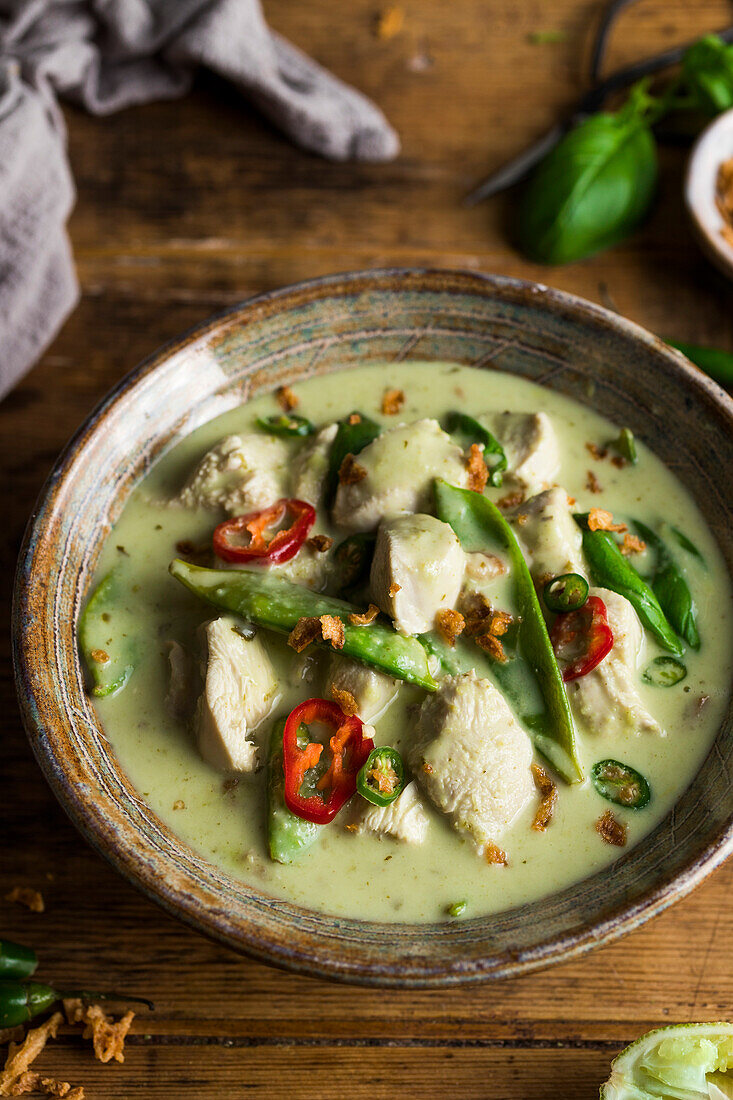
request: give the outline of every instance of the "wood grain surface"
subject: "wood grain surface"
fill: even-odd
[[[160,344],[211,313],[255,292],[320,274],[379,265],[455,266],[534,278],[607,304],[658,333],[733,348],[733,288],[711,269],[696,248],[683,214],[680,184],[686,150],[665,148],[659,202],[643,231],[611,252],[568,268],[547,270],[525,263],[511,247],[511,195],[466,211],[460,199],[476,180],[546,127],[581,90],[590,34],[600,7],[595,0],[405,0],[405,29],[387,41],[375,35],[378,6],[368,0],[267,0],[272,25],[379,101],[402,135],[404,152],[391,166],[331,165],[294,149],[226,85],[203,75],[187,100],[135,109],[101,121],[67,109],[71,160],[80,194],[70,225],[83,292],[81,304],[35,370],[0,406],[0,446],[6,513],[2,537],[2,600],[7,622],[15,557],[32,505],[61,446],[110,386]],[[41,979],[74,986],[120,987],[154,997],[157,1011],[137,1017],[123,1065],[99,1065],[77,1033],[66,1029],[41,1057],[40,1067],[86,1088],[91,1100],[272,1097],[368,1098],[454,1096],[475,1100],[591,1100],[615,1051],[645,1030],[667,1022],[733,1018],[733,866],[723,867],[689,898],[623,941],[532,977],[462,990],[387,993],[325,984],[273,971],[214,946],[164,914],[113,873],[67,822],[40,776],[19,725],[6,630],[2,642],[2,769],[0,773],[0,898],[16,883],[42,890],[47,911],[36,915],[1,900],[3,934],[34,944],[42,955]],[[646,0],[628,13],[613,40],[611,63],[627,61],[731,22],[731,5],[723,0]],[[561,41],[537,46],[528,37],[534,31],[564,31]]]

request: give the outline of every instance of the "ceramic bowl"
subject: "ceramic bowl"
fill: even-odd
[[[310,376],[380,360],[454,360],[486,370],[516,373],[572,398],[629,427],[660,456],[695,496],[729,563],[733,565],[733,507],[718,472],[733,467],[733,402],[716,384],[646,331],[594,305],[536,284],[452,271],[393,270],[350,274],[317,280],[249,300],[172,343],[126,377],[85,422],[55,467],[28,528],[18,567],[14,620],[17,686],[25,725],[36,756],[57,797],[81,832],[118,870],[171,913],[236,950],[298,972],[359,983],[398,986],[443,985],[523,973],[554,960],[567,959],[632,929],[689,891],[730,853],[733,845],[733,723],[730,709],[709,757],[673,811],[641,844],[625,853],[613,867],[541,900],[488,917],[427,925],[385,924],[336,918],[275,899],[222,872],[186,845],[154,814],[122,770],[85,694],[74,629],[101,546],[132,490],[160,455],[200,424],[256,394]]]
[[[733,158],[733,108],[719,116],[706,127],[694,146],[689,159],[684,188],[685,202],[698,240],[707,256],[727,276],[733,279],[733,243],[723,235],[724,221],[716,202],[716,186],[719,167],[722,162]]]

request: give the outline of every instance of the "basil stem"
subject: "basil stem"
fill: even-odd
[[[342,462],[348,454],[356,455],[381,434],[382,429],[377,423],[364,415],[355,412],[340,421],[329,453],[328,466],[325,482],[325,499],[328,506],[332,505],[339,484],[338,477]]]
[[[665,543],[657,534],[644,524],[638,521],[633,521],[633,527],[638,534],[655,553],[656,557],[655,569],[652,581],[652,588],[664,613],[678,635],[685,640],[690,647],[696,650],[700,649],[700,639],[696,618],[696,607],[688,583]]]
[[[494,544],[507,554],[511,562],[514,597],[518,614],[517,651],[522,660],[515,658],[504,663],[492,662],[492,675],[504,690],[519,716],[531,732],[535,745],[562,777],[570,783],[582,780],[583,772],[577,753],[574,725],[562,679],[528,567],[513,531],[497,507],[482,494],[453,487],[441,479],[435,481],[436,514],[442,521],[449,523],[467,551],[483,550]]]
[[[435,690],[436,684],[428,669],[428,655],[418,639],[400,635],[384,622],[378,620],[367,626],[350,624],[347,617],[351,613],[361,613],[363,609],[339,599],[325,596],[280,577],[270,575],[261,570],[216,570],[195,566],[176,558],[169,566],[170,574],[196,595],[214,606],[234,613],[258,626],[281,633],[290,633],[301,618],[332,616],[339,618],[343,624],[344,640],[340,653],[398,679],[413,683],[429,691]],[[333,648],[329,642],[317,640],[314,644]]]
[[[733,387],[733,354],[725,350],[668,339],[666,342],[672,347],[683,353],[689,360],[699,367],[722,386],[729,388]]]
[[[590,531],[587,526],[587,515],[576,514],[574,518],[583,531],[583,550],[589,564],[594,584],[607,588],[625,597],[634,607],[642,622],[654,635],[663,647],[678,656],[682,654],[683,649],[663,611],[654,592],[622,554],[615,540],[609,532],[601,530]]]
[[[501,487],[503,480],[503,472],[507,467],[507,459],[503,447],[490,431],[477,419],[469,415],[459,412],[453,412],[448,415],[446,424],[448,432],[453,434],[459,433],[469,438],[471,442],[483,444],[483,455],[485,460],[493,456],[493,461],[487,461],[487,466],[489,470],[489,483],[494,487]]]
[[[298,816],[286,806],[284,795],[283,744],[283,733],[286,719],[279,719],[274,724],[270,735],[267,787],[268,843],[270,856],[274,861],[284,864],[289,864],[318,839],[322,826]]]

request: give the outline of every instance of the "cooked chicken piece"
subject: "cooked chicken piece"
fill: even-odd
[[[207,647],[207,662],[204,692],[199,700],[197,715],[197,731],[199,751],[206,761],[220,770],[253,771],[258,763],[258,749],[250,736],[269,714],[279,698],[277,676],[259,635],[249,640],[237,632],[238,620],[225,616],[209,623],[204,630]]]
[[[567,684],[568,696],[573,710],[591,732],[609,735],[646,732],[663,733],[657,721],[648,713],[641,700],[637,689],[639,665],[643,655],[644,640],[642,627],[633,606],[622,596],[604,588],[590,588],[590,595],[599,597],[606,606],[608,620],[614,639],[613,647],[607,656],[593,671]]]
[[[325,479],[328,468],[331,445],[338,431],[338,425],[334,423],[325,426],[309,439],[295,455],[292,461],[291,473],[292,477],[292,496],[297,499],[304,500],[310,503],[315,507],[319,507],[322,501]]]
[[[265,434],[253,434],[243,436],[231,435],[222,440],[204,456],[188,483],[173,502],[191,508],[223,508],[231,515],[239,515],[265,508],[287,495],[288,462],[288,447],[282,440]]]
[[[451,526],[428,514],[405,515],[383,522],[379,526],[370,576],[370,587],[373,599],[383,612],[392,618],[396,629],[404,635],[420,634],[432,629],[438,609],[454,607],[462,585],[465,566],[465,555]]]
[[[444,679],[437,692],[427,697],[420,708],[409,763],[420,785],[437,807],[448,815],[454,828],[468,834],[480,853],[491,843],[496,843],[504,831],[534,796],[534,782],[531,774],[532,748],[530,740],[513,715],[502,695],[490,681],[478,678],[472,673]]]
[[[554,576],[572,572],[587,576],[582,552],[582,533],[574,519],[566,491],[558,486],[534,496],[518,507],[513,518],[516,534],[529,552],[531,573],[537,580],[549,574]]]
[[[533,492],[546,488],[552,483],[560,468],[560,457],[557,439],[551,420],[545,412],[530,414],[506,412],[499,414],[488,414],[480,418],[489,428],[504,448],[507,459],[507,472],[514,481]]]
[[[196,679],[194,675],[193,663],[188,653],[181,644],[174,640],[170,640],[166,643],[169,668],[169,676],[168,689],[165,702],[167,711],[178,720],[183,720],[191,714],[195,701],[195,687]]]
[[[358,834],[370,833],[388,836],[401,841],[414,844],[422,844],[426,838],[429,822],[428,813],[416,785],[413,781],[407,784],[395,801],[386,806],[371,805],[361,798],[350,816],[346,828]]]
[[[434,479],[440,477],[453,485],[467,486],[468,473],[462,451],[441,428],[436,420],[424,419],[386,430],[356,456],[356,474],[361,479],[338,485],[333,511],[333,519],[337,526],[352,532],[374,530],[382,519],[390,519],[406,513],[423,512],[432,508]]]
[[[328,699],[332,698],[332,688],[347,692],[354,698],[357,706],[357,713],[363,722],[374,722],[383,715],[396,696],[399,688],[399,682],[385,674],[366,667],[344,656],[333,654],[331,658],[324,695]]]
[[[508,572],[508,567],[502,558],[490,553],[481,551],[482,552],[466,552],[466,563],[465,574],[467,582],[475,582],[479,585],[487,583]]]

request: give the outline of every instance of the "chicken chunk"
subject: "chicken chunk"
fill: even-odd
[[[429,824],[428,813],[415,782],[411,781],[405,787],[395,801],[386,806],[371,805],[361,798],[348,820],[347,828],[358,834],[372,833],[381,836],[388,836],[400,841],[413,844],[422,844],[426,838]]]
[[[373,599],[383,612],[392,618],[396,629],[404,635],[421,634],[433,628],[436,614],[441,608],[453,608],[461,589],[465,566],[465,554],[451,526],[428,514],[404,515],[384,522],[379,527],[370,574],[370,587]]]
[[[216,769],[249,772],[255,770],[258,763],[258,748],[251,735],[270,713],[279,698],[277,676],[259,635],[248,640],[236,631],[237,619],[225,616],[208,623],[204,630],[207,649],[207,660],[204,690],[197,707],[197,733],[199,752]]]
[[[363,722],[372,723],[382,716],[396,697],[399,687],[399,682],[385,674],[369,668],[338,654],[332,654],[325,689],[325,698],[332,698],[332,688],[348,692],[355,700],[357,707],[357,713]]]
[[[365,471],[358,480],[338,486],[333,511],[333,519],[337,526],[352,532],[372,531],[382,519],[391,519],[406,513],[423,512],[432,508],[434,479],[440,477],[454,485],[465,487],[469,478],[462,452],[434,419],[424,419],[387,430],[361,451],[356,459],[358,470]]]
[[[238,515],[265,508],[287,494],[288,470],[288,448],[282,440],[265,434],[231,435],[222,440],[204,456],[187,484],[173,502],[191,508],[222,508],[231,515]]]
[[[644,643],[642,627],[632,604],[622,596],[607,589],[591,588],[590,595],[599,597],[606,606],[608,620],[614,639],[613,647],[607,656],[593,671],[567,684],[570,706],[590,732],[610,735],[647,732],[662,733],[660,726],[643,705],[637,688],[638,674]]]
[[[489,843],[496,843],[505,830],[533,797],[534,785],[531,773],[532,747],[529,738],[513,715],[502,695],[490,681],[478,678],[472,673],[444,679],[437,692],[425,699],[419,713],[409,762],[420,785],[437,808],[448,815],[454,827],[468,835],[481,854]]]
[[[480,418],[491,430],[503,447],[507,458],[507,473],[517,483],[532,492],[547,488],[552,483],[560,468],[560,456],[557,438],[550,417],[544,412],[530,414],[505,412],[498,414],[488,414]]]
[[[519,506],[514,516],[515,532],[530,554],[530,569],[536,580],[549,574],[555,576],[570,572],[587,575],[582,553],[582,532],[573,518],[566,491],[558,486],[540,493]]]
[[[297,499],[304,500],[316,507],[321,506],[326,475],[328,470],[330,448],[338,430],[338,424],[334,423],[325,426],[309,439],[295,455],[292,461],[292,496]]]

